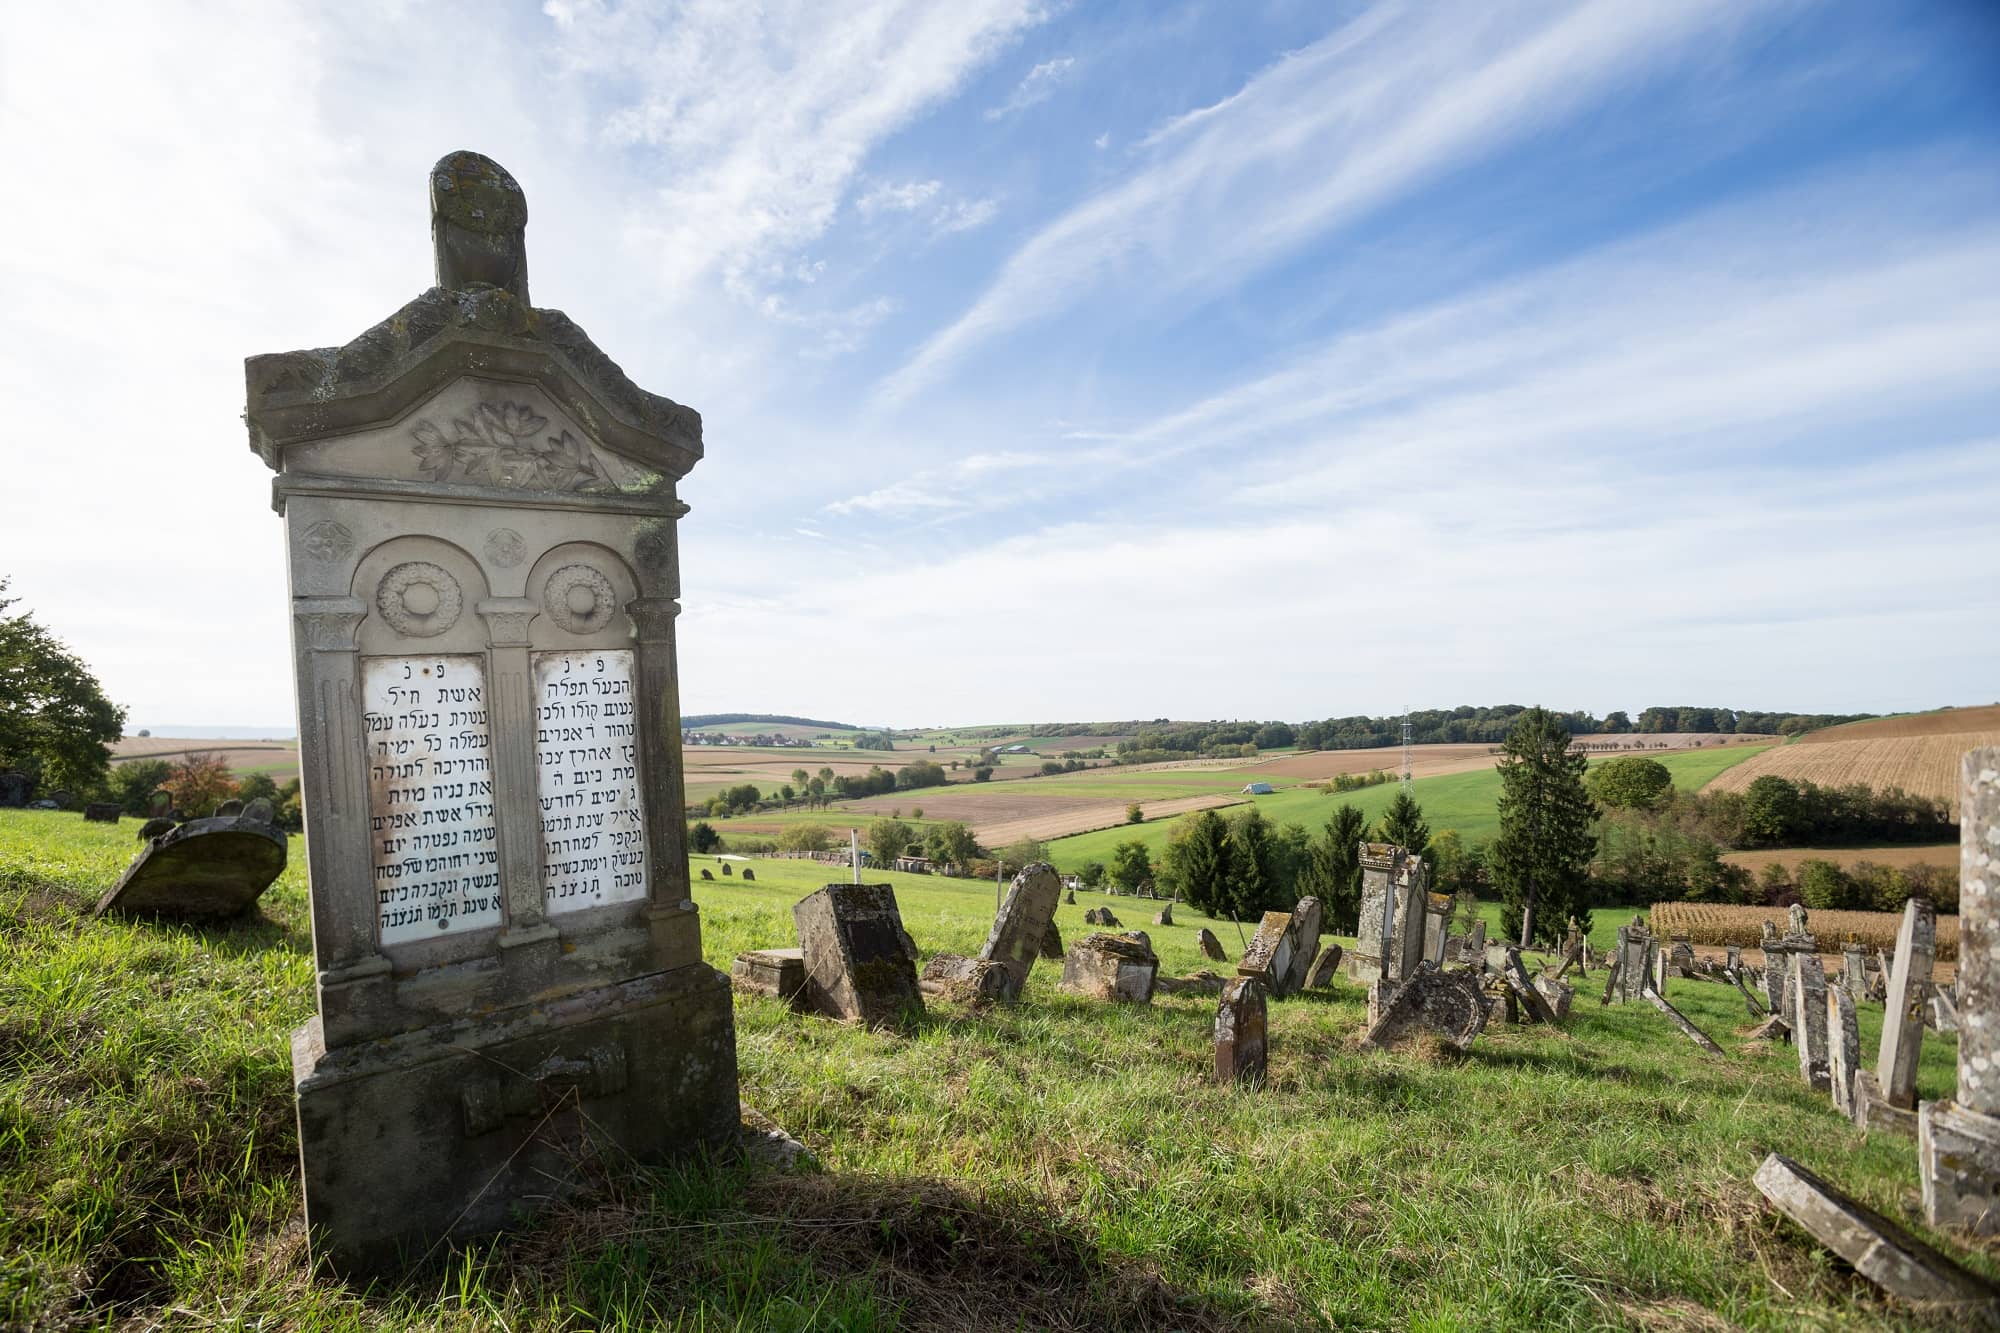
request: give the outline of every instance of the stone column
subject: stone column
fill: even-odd
[[[1914,1110],[1917,1063],[1924,1025],[1924,1004],[1932,974],[1935,945],[1935,909],[1927,899],[1913,898],[1906,902],[1888,987],[1876,1075],[1882,1097],[1894,1108]]]
[[[1958,1226],[1986,1236],[2000,1234],[2000,746],[1969,751],[1963,759],[1961,809],[1960,929],[1957,989],[1958,1001],[1957,1087],[1953,1101],[1923,1104],[1918,1117],[1919,1174],[1926,1219],[1933,1226]],[[1921,1005],[1921,989],[1915,991],[1910,1002]]]
[[[327,1044],[335,1045],[366,1033],[365,1012],[386,995],[391,964],[379,949],[370,842],[371,816],[356,634],[368,611],[364,600],[345,596],[295,596],[293,637],[298,687],[302,791],[309,876],[315,884],[369,886],[362,891],[321,891],[311,895],[312,926],[320,1010]]]
[[[496,598],[479,602],[476,609],[488,625],[490,662],[486,685],[496,827],[502,887],[506,905],[506,925],[498,941],[504,950],[556,938],[558,931],[546,918],[542,865],[543,848],[536,751],[537,701],[529,659],[530,625],[540,606],[528,598]]]

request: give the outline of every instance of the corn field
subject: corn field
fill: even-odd
[[[1778,907],[1721,905],[1690,902],[1667,902],[1654,905],[1647,916],[1654,934],[1664,937],[1687,936],[1695,945],[1756,947],[1761,939],[1762,923],[1769,921],[1781,936],[1789,926],[1788,908]],[[1809,912],[1808,929],[1815,935],[1822,953],[1836,953],[1847,942],[1857,942],[1870,950],[1893,951],[1902,913],[1823,910]],[[1937,917],[1936,958],[1941,961],[1956,960],[1960,919],[1955,914]]]
[[[1775,775],[1831,787],[1861,783],[1879,791],[1896,786],[1913,795],[1946,801],[1956,818],[1960,794],[1962,756],[1967,750],[1986,745],[2000,745],[2000,729],[1938,734],[1775,746],[1721,772],[1705,787],[1707,791],[1744,791],[1759,776]]]

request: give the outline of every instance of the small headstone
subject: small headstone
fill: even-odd
[[[1157,926],[1169,926],[1174,925],[1171,903],[1153,915],[1153,924]]]
[[[1210,929],[1203,927],[1198,930],[1197,942],[1204,956],[1215,961],[1225,961],[1227,956],[1220,941]]]
[[[1339,943],[1330,943],[1321,949],[1309,972],[1306,984],[1309,988],[1318,989],[1330,985],[1339,969],[1343,951]]]
[[[1944,1034],[1956,1034],[1959,1029],[1957,1007],[1951,988],[1933,986],[1926,1007],[1926,1022],[1932,1029]]]
[[[274,810],[271,800],[261,797],[252,800],[245,807],[240,817],[248,821],[268,825],[274,823]]]
[[[1959,1305],[1965,1313],[1990,1317],[2000,1306],[2000,1287],[1961,1267],[1895,1223],[1845,1195],[1793,1161],[1772,1152],[1755,1174],[1755,1185],[1774,1205],[1872,1282],[1896,1297],[1913,1302],[1943,1302]]]
[[[1731,973],[1735,973],[1742,967],[1741,946],[1729,943],[1725,948],[1725,966]]]
[[[156,789],[148,799],[148,816],[155,818],[172,818],[174,811],[174,802],[172,794],[165,789]]]
[[[1040,956],[1059,961],[1065,956],[1061,935],[1055,921],[1051,918],[1046,928],[1039,948]]]
[[[732,966],[732,986],[739,992],[766,996],[787,1001],[796,1008],[802,1005],[806,979],[803,950],[795,948],[746,951],[736,956]]]
[[[242,815],[244,808],[244,802],[239,799],[232,798],[222,802],[216,809],[214,813],[215,817],[233,818]]]
[[[70,809],[74,803],[71,793],[63,789],[58,789],[48,794],[48,800],[53,803],[54,808],[64,810]]]
[[[713,881],[714,877],[709,869],[705,868],[700,870],[700,879],[707,881]]]
[[[1829,1073],[1833,1103],[1843,1115],[1853,1118],[1853,1081],[1860,1064],[1859,1032],[1855,996],[1846,985],[1828,988]]]
[[[1137,931],[1123,934],[1093,934],[1070,945],[1065,958],[1061,988],[1067,991],[1106,1001],[1150,1004],[1158,971],[1158,960],[1145,936]]]
[[[929,960],[924,967],[919,983],[921,990],[958,1002],[979,1005],[990,1003],[1010,1003],[1018,998],[1020,982],[1015,973],[997,961],[941,953]]]
[[[1368,1049],[1388,1049],[1425,1031],[1436,1035],[1460,1051],[1466,1051],[1487,1022],[1488,1002],[1480,983],[1467,972],[1445,973],[1426,960],[1392,994],[1379,1000],[1379,1011],[1360,1043]]]
[[[1218,1082],[1227,1085],[1262,1082],[1267,1068],[1267,999],[1265,985],[1255,977],[1240,976],[1226,984],[1220,998],[1214,1033],[1215,1070]]]
[[[87,821],[117,824],[122,813],[121,807],[112,802],[93,802],[86,805],[83,812],[83,818]]]
[[[727,862],[723,862],[720,866],[721,872],[724,876],[731,876],[733,873],[731,864]]]
[[[1859,944],[1849,944],[1843,948],[1843,969],[1839,984],[1857,1001],[1868,998],[1869,988],[1867,955]]]
[[[174,820],[167,818],[148,818],[139,829],[138,840],[149,841],[172,831],[177,825]]]
[[[1088,908],[1084,915],[1084,921],[1086,925],[1100,925],[1100,909],[1096,908]]]
[[[755,881],[756,878],[754,869],[750,867],[746,867],[741,876],[744,881]]]
[[[978,957],[995,963],[1012,973],[1007,999],[1018,996],[1053,924],[1062,881],[1050,864],[1037,862],[1025,866],[1013,879]]]
[[[1691,977],[1694,973],[1696,960],[1691,941],[1685,937],[1672,939],[1668,955],[1669,966],[1682,977]]]
[[[1074,889],[1070,889],[1065,891],[1063,902],[1067,905],[1074,905],[1076,901]]]
[[[1100,909],[1098,924],[1115,928],[1119,927],[1123,924],[1108,907]]]
[[[248,910],[284,869],[288,851],[285,837],[268,825],[231,817],[189,821],[145,844],[122,876],[97,902],[94,913],[207,917],[231,917]]]
[[[1799,952],[1791,955],[1792,974],[1790,988],[1794,998],[1791,1027],[1799,1056],[1801,1075],[1812,1088],[1818,1091],[1830,1091],[1831,1085],[1827,1044],[1827,989],[1822,961],[1816,953]]]
[[[1266,912],[1237,969],[1239,975],[1259,978],[1272,998],[1280,998],[1290,993],[1288,986],[1296,944],[1291,913]]]
[[[1913,898],[1906,901],[1887,990],[1876,1072],[1881,1094],[1891,1106],[1914,1111],[1917,1067],[1924,1026],[1924,1006],[1932,976],[1935,951],[1935,910],[1929,899]],[[1962,919],[1961,958],[1964,952]]]
[[[32,785],[27,775],[18,771],[9,770],[0,773],[0,808],[20,808],[26,804]]]
[[[814,1011],[835,1018],[878,1026],[899,1024],[907,1013],[922,1010],[914,958],[909,951],[892,885],[836,884],[812,893],[794,906],[794,917],[807,971],[806,1004]]]

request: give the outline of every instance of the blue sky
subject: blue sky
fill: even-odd
[[[709,455],[684,485],[683,709],[785,711],[889,724],[1156,716],[1295,718],[1510,700],[1603,710],[1682,702],[1849,712],[1992,701],[2000,686],[2000,11],[1980,3],[1058,4],[1027,1],[432,5],[361,3],[18,7],[0,16],[0,300],[0,382],[11,420],[0,557],[19,597],[92,661],[135,722],[280,723],[292,716],[281,547],[265,474],[241,437],[242,356],[347,340],[429,283],[425,170],[459,146],[496,156],[527,188],[534,298],[573,314],[638,381],[704,412]]]

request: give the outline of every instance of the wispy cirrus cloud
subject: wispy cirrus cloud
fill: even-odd
[[[1062,56],[1037,64],[1025,75],[1006,100],[984,112],[986,120],[997,120],[1047,101],[1070,73],[1077,63],[1074,57]]]
[[[940,180],[875,183],[856,197],[855,209],[863,218],[872,219],[883,215],[903,214],[922,218],[935,234],[951,234],[975,229],[990,221],[998,212],[997,202],[990,198],[966,199],[948,190]]]
[[[1154,159],[1141,170],[1060,215],[1020,247],[979,297],[878,386],[877,402],[894,405],[928,386],[977,345],[1090,298],[1115,276],[1156,288],[1233,282],[1312,239],[1348,224],[1479,152],[1560,121],[1614,85],[1725,34],[1750,12],[1712,0],[1667,6],[1572,4],[1543,10],[1525,27],[1518,9],[1384,5],[1268,68],[1227,99],[1174,119],[1144,141]]]

